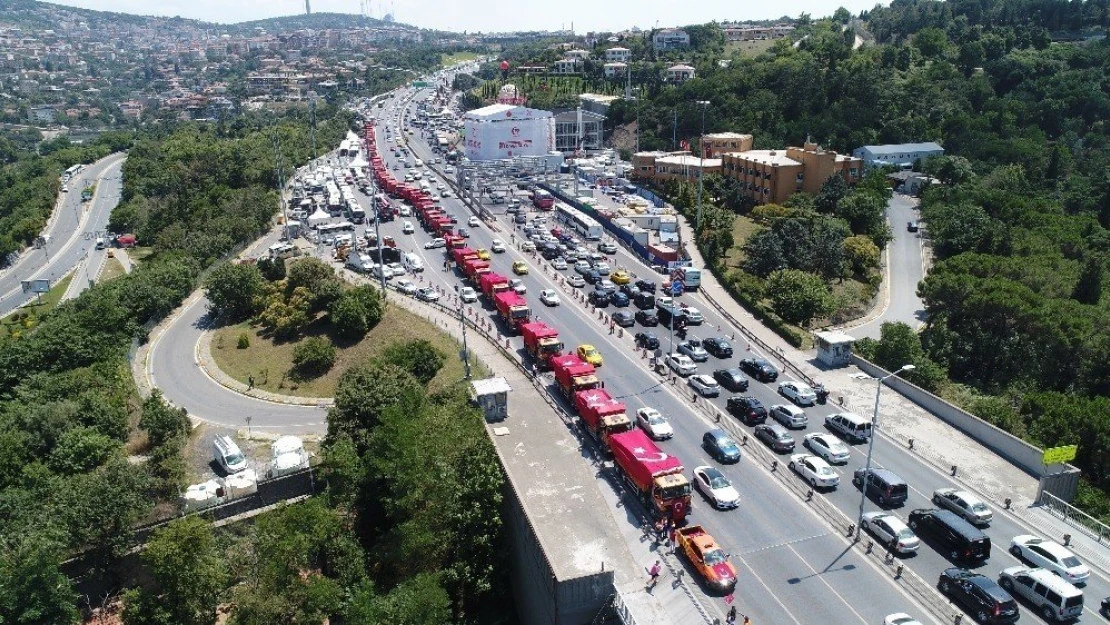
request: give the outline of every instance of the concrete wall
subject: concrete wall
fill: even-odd
[[[898,377],[892,377],[885,381],[887,385],[931,413],[962,432],[1034,477],[1041,478],[1047,473],[1042,463],[1043,451],[1036,447],[1002,430],[924,390]],[[853,353],[851,362],[870,376],[883,377],[890,373]]]

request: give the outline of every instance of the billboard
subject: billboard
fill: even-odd
[[[465,155],[473,161],[500,160],[525,156],[544,156],[555,149],[555,122],[552,112],[505,104],[496,104],[469,112],[464,117]]]

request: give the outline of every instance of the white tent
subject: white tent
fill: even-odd
[[[326,222],[331,219],[331,215],[326,211],[321,208],[318,208],[313,214],[309,216],[307,221],[310,227],[314,228]]]

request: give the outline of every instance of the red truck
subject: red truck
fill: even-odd
[[[470,281],[472,286],[480,288],[480,276],[491,271],[489,262],[480,259],[476,257],[465,261],[462,268],[464,273]]]
[[[509,290],[509,282],[507,278],[491,271],[480,276],[480,288],[483,294],[492,301],[495,294],[501,292]]]
[[[479,258],[477,251],[467,247],[453,249],[448,247],[449,252],[453,260],[458,266],[462,267],[466,260]]]
[[[519,332],[520,326],[529,323],[531,312],[525,300],[518,294],[510,290],[495,293],[494,303],[499,315],[511,332]]]
[[[608,447],[608,439],[613,435],[632,430],[632,423],[627,414],[627,407],[625,403],[612,399],[604,389],[595,389],[575,392],[574,403],[578,414],[590,433]]]
[[[646,434],[638,429],[609,436],[609,446],[614,458],[614,464],[624,480],[636,491],[644,504],[655,518],[669,517],[677,524],[681,524],[689,513],[691,502],[691,484],[683,474],[684,468],[680,460],[660,450]]]
[[[564,348],[557,331],[541,321],[521,325],[521,333],[523,337],[525,349],[534,360],[539,370],[551,370],[551,358],[560,356]]]
[[[576,392],[601,388],[601,384],[595,373],[594,367],[572,354],[552,358],[551,361],[557,384],[564,397],[569,401],[573,401]]]

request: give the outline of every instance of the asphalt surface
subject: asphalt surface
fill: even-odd
[[[0,271],[0,315],[6,315],[36,298],[35,294],[22,292],[21,282],[25,280],[48,279],[52,285],[89,256],[100,256],[99,263],[93,261],[97,268],[102,261],[106,250],[95,251],[95,240],[105,231],[111,212],[119,202],[122,185],[120,170],[126,154],[114,154],[88,166],[66,185],[71,191],[62,194],[62,205],[44,233],[50,240],[40,249],[30,249],[11,267]],[[89,203],[81,202],[81,196],[87,182],[98,184],[95,196]],[[87,287],[86,271],[74,276],[75,281],[84,280],[83,287]]]
[[[906,223],[919,220],[916,198],[896,193],[888,203],[887,218],[892,230],[893,238],[885,252],[887,289],[877,304],[878,314],[867,318],[864,323],[849,326],[847,333],[857,338],[868,337],[878,339],[884,322],[902,322],[917,330],[924,322],[924,304],[917,294],[917,285],[925,276],[925,267],[922,232],[909,232]]]

